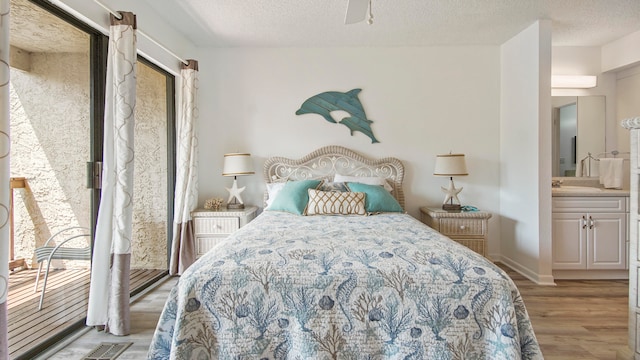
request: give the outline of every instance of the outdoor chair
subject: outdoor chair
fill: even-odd
[[[91,237],[89,228],[75,226],[62,229],[51,236],[42,246],[35,249],[36,260],[39,264],[34,291],[37,293],[40,274],[45,260],[47,261],[47,267],[44,275],[44,279],[38,310],[42,309],[48,276],[52,260],[91,260],[91,245],[81,248],[64,246],[68,241],[82,237]],[[76,229],[81,229],[82,233],[78,235]],[[58,245],[50,245],[54,240]]]

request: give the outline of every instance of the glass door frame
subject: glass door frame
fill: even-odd
[[[161,74],[165,77],[167,116],[166,130],[167,142],[167,212],[166,216],[167,222],[167,238],[166,271],[143,285],[131,291],[130,295],[133,296],[141,292],[163,277],[167,276],[170,262],[171,250],[173,235],[174,200],[176,177],[176,133],[175,129],[176,119],[175,94],[175,76],[142,56],[138,54],[137,60]]]
[[[103,158],[103,122],[105,110],[105,91],[107,67],[108,43],[109,37],[46,0],[29,0],[29,1],[88,34],[90,38],[89,60],[90,104],[90,157],[89,162],[101,162]],[[158,71],[166,77],[167,135],[167,238],[167,244],[166,273],[153,279],[146,284],[132,291],[130,296],[137,294],[168,274],[171,246],[173,235],[173,222],[175,179],[176,175],[175,154],[176,145],[175,130],[176,109],[175,102],[175,76],[138,54],[138,60]],[[16,360],[33,358],[66,337],[85,326],[86,318],[71,323],[66,328],[32,349],[16,357]],[[91,188],[90,192],[91,202],[91,228],[92,248],[101,193],[100,189]]]
[[[29,1],[55,16],[88,34],[90,38],[89,60],[90,112],[90,140],[90,161],[102,161],[102,130],[101,121],[104,117],[104,108],[106,73],[106,63],[108,44],[108,37],[97,30],[76,18],[60,8],[44,0],[29,0]],[[85,326],[86,318],[71,323],[61,331],[45,340],[37,346],[15,357],[16,360],[31,359],[79,329]],[[99,190],[91,188],[91,243],[92,247],[99,203]]]

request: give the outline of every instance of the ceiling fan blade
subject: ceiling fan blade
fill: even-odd
[[[352,24],[360,22],[365,20],[369,3],[369,0],[348,0],[348,4],[346,13],[345,18],[345,24]]]

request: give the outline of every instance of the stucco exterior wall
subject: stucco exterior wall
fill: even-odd
[[[136,119],[134,140],[135,152],[134,204],[133,215],[133,234],[131,268],[157,269],[167,269],[167,142],[166,133],[167,125],[165,76],[138,61],[137,72],[137,82]]]
[[[15,258],[25,258],[29,264],[35,265],[33,256],[35,247],[42,245],[50,235],[67,226],[90,226],[90,194],[86,187],[86,163],[90,158],[90,113],[89,64],[88,54],[72,53],[31,53],[31,72],[11,69],[11,130],[12,134],[11,165],[11,177],[27,177],[28,188],[14,190]],[[136,152],[134,190],[135,195],[133,237],[132,268],[167,269],[167,194],[166,88],[164,76],[139,62],[138,75],[135,145]],[[54,262],[54,267],[87,267],[87,261]],[[87,246],[89,239],[70,242],[69,246]]]
[[[74,53],[31,53],[31,72],[11,69],[11,126],[12,138],[11,161],[11,177],[27,177],[27,189],[14,189],[15,258],[24,258],[31,264],[35,247],[43,244],[50,235],[67,226],[81,226],[90,227],[90,193],[85,187],[85,165],[89,158],[89,69],[88,54]],[[89,238],[77,241],[69,246],[87,246]],[[66,264],[88,266],[87,261]]]

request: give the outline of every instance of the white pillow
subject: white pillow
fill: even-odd
[[[351,176],[347,176],[338,174],[334,174],[334,182],[355,182],[364,184],[369,185],[380,185],[384,187],[387,191],[392,192],[394,188],[388,183],[386,179],[377,176],[367,177]]]
[[[270,208],[270,207],[277,195],[280,191],[285,186],[286,182],[275,182],[273,183],[267,183],[266,185],[268,196],[266,201],[266,205],[265,210]]]

